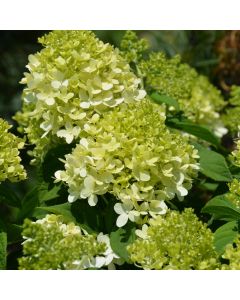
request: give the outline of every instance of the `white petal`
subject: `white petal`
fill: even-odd
[[[50,97],[51,98],[47,98],[45,101],[47,105],[51,106],[55,104],[55,102],[54,98]]]
[[[61,87],[61,83],[62,82],[55,80],[51,82],[51,86],[55,89],[59,89]]]
[[[73,202],[77,200],[77,197],[73,195],[69,195],[68,198],[68,202],[72,203]]]
[[[61,180],[61,176],[63,171],[59,170],[57,171],[56,171],[54,175],[55,175],[55,178]]]
[[[96,268],[100,268],[104,266],[105,264],[105,258],[103,257],[99,257],[101,256],[97,257],[96,256],[94,265]]]
[[[88,142],[86,138],[82,138],[80,141],[80,144],[86,148],[88,148]]]
[[[127,223],[128,219],[128,215],[125,213],[126,214],[121,214],[117,219],[116,223],[117,227],[122,227]]]
[[[89,102],[81,102],[80,105],[80,107],[86,109],[90,107],[91,103]]]
[[[146,95],[146,91],[144,90],[139,90],[138,97],[137,95],[136,99],[139,100],[143,99]]]
[[[124,211],[121,203],[116,203],[114,206],[114,210],[117,214],[121,215],[122,214],[126,212]]]
[[[73,140],[74,136],[71,134],[67,133],[66,135],[65,133],[65,137],[67,144],[70,144]]]
[[[177,191],[179,192],[180,196],[186,196],[188,194],[188,190],[182,186],[177,186]]]
[[[93,194],[88,197],[88,202],[90,206],[95,206],[97,204],[98,200],[98,199],[97,195]]]
[[[150,176],[148,172],[140,172],[140,180],[143,181],[149,181],[150,180]]]
[[[103,90],[110,90],[113,86],[113,84],[105,82],[103,82],[102,85]]]
[[[87,173],[86,169],[84,168],[83,168],[79,171],[79,175],[82,177],[86,177]]]

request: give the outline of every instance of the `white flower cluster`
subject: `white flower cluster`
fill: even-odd
[[[187,139],[178,134],[170,133],[164,124],[165,116],[160,106],[146,99],[138,103],[122,105],[109,112],[95,125],[89,126],[88,131],[88,137],[82,138],[71,154],[66,155],[64,162],[65,166],[65,171],[60,170],[55,173],[56,182],[61,181],[66,182],[69,187],[69,203],[79,199],[88,199],[89,205],[93,206],[97,204],[98,196],[109,192],[115,195],[121,202],[115,205],[115,211],[120,215],[117,220],[117,226],[121,227],[127,223],[128,219],[133,222],[146,222],[149,217],[154,217],[159,214],[166,214],[167,207],[163,200],[170,200],[176,195],[181,198],[187,195],[199,167],[196,161],[198,157],[197,150],[187,143]]]

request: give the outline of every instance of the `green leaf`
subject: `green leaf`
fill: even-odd
[[[120,228],[115,231],[111,232],[110,237],[110,243],[112,248],[115,253],[128,262],[129,260],[129,255],[127,249],[126,249],[129,244],[133,243],[136,238],[135,232],[136,228],[133,223],[128,223],[124,228]]]
[[[193,143],[196,149],[197,148],[198,149],[198,153],[200,157],[200,172],[206,176],[216,181],[226,182],[230,182],[233,179],[224,156],[214,151],[210,150],[207,149],[200,145],[196,143]]]
[[[217,136],[216,136],[206,127],[205,126],[196,124],[189,120],[185,118],[183,120],[179,120],[179,119],[175,117],[173,118],[167,118],[166,123],[166,125],[172,128],[178,129],[193,135],[203,140],[208,142],[218,148],[220,147],[220,141]]]
[[[51,187],[49,183],[42,181],[44,182],[40,183],[38,190],[38,195],[40,203],[46,202],[57,198],[60,196],[61,184],[56,185],[56,184]]]
[[[65,155],[71,152],[72,147],[74,147],[74,144],[66,145],[67,144],[62,144],[48,151],[42,164],[40,172],[40,175],[44,181],[53,183],[54,179],[54,173],[58,170],[64,169],[63,168],[63,162],[59,160],[64,158]]]
[[[6,269],[6,265],[7,251],[7,234],[4,232],[0,232],[0,270],[2,270]]]
[[[11,206],[19,208],[21,207],[21,202],[20,200],[15,193],[12,188],[7,185],[8,184],[2,183],[0,185],[0,201],[3,202],[8,205]]]
[[[166,95],[162,95],[155,92],[150,95],[150,97],[156,102],[162,104],[166,104],[166,105],[175,107],[176,110],[179,111],[179,105],[177,101],[173,98]]]
[[[218,253],[219,252],[221,254],[223,253],[226,245],[230,243],[231,245],[233,242],[238,234],[238,221],[232,221],[225,224],[217,229],[214,234],[214,245]]]
[[[231,202],[227,200],[225,193],[224,195],[220,195],[215,197],[212,199],[203,207],[202,212],[211,214],[215,220],[234,221],[239,220],[240,218],[240,209],[236,208]]]
[[[55,205],[51,206],[41,207],[36,207],[33,215],[38,218],[42,218],[43,217],[48,213],[50,213],[58,215],[62,215],[67,222],[76,222],[76,220],[71,211],[71,204],[69,203],[65,203],[63,204]]]
[[[98,206],[91,207],[86,200],[87,199],[84,199],[76,201],[72,204],[71,211],[72,213],[74,217],[75,217],[78,224],[89,233],[94,233],[104,231],[104,221],[102,216],[101,211]]]
[[[23,199],[22,202],[22,207],[19,213],[17,218],[18,222],[21,222],[24,218],[29,217],[31,217],[35,207],[39,205],[38,190],[38,186],[36,186],[29,192],[26,195]]]

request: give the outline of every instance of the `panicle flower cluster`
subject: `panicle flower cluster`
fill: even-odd
[[[23,148],[24,144],[23,140],[17,137],[8,131],[11,127],[7,122],[0,118],[0,183],[7,179],[14,182],[26,179],[26,173],[23,166],[21,164],[21,159],[19,156],[19,150]]]
[[[143,58],[143,54],[149,49],[149,44],[147,40],[145,39],[139,39],[134,31],[126,31],[124,37],[121,41],[121,43],[120,47],[122,51],[121,53],[129,63],[133,62],[135,63],[142,59]]]
[[[139,102],[120,106],[106,113],[102,119],[88,127],[86,137],[81,139],[72,153],[65,156],[65,170],[55,172],[56,182],[63,181],[69,186],[69,202],[88,198],[88,203],[93,206],[98,202],[97,196],[108,192],[114,194],[121,202],[115,205],[115,210],[119,216],[117,220],[117,226],[124,226],[129,219],[134,222],[146,222],[147,218],[166,213],[166,206],[163,201],[172,199],[177,195],[180,199],[187,195],[192,185],[192,180],[197,174],[199,167],[196,161],[198,157],[197,150],[189,144],[187,138],[178,133],[170,133],[164,123],[165,119],[164,108],[146,99]]]
[[[214,86],[210,84],[207,78],[201,75],[198,75],[196,71],[186,64],[181,63],[180,57],[176,56],[168,60],[163,53],[159,52],[160,53],[152,53],[149,57],[149,59],[141,62],[139,68],[146,83],[146,89],[153,89],[157,91],[161,94],[169,96],[177,100],[180,108],[189,119],[199,124],[207,125],[217,131],[217,129],[223,127],[221,123],[219,111],[224,107],[224,101],[219,92]]]
[[[160,270],[164,269],[181,270],[191,269],[200,270],[215,269],[219,267],[218,258],[213,245],[213,234],[207,226],[198,220],[192,209],[187,208],[182,213],[170,210],[165,216],[158,216],[155,220],[151,219],[149,228],[146,224],[143,227],[143,231],[138,233],[141,237],[136,239],[133,244],[128,245],[128,251],[132,262],[144,269],[151,269]]]
[[[114,49],[111,45],[105,44],[95,37],[94,33],[87,31],[53,31],[38,40],[44,47],[40,52],[29,56],[29,62],[27,66],[29,72],[25,73],[21,83],[27,85],[23,93],[23,111],[16,114],[15,119],[20,123],[20,130],[27,134],[29,142],[35,145],[35,148],[31,154],[37,158],[42,159],[51,145],[58,142],[62,139],[69,144],[74,140],[79,138],[87,125],[96,121],[96,119],[101,117],[104,112],[115,107],[124,102],[129,103],[140,100],[145,96],[145,91],[139,89],[140,80],[131,72],[128,64],[125,60],[119,53],[118,49]]]
[[[240,270],[240,235],[238,235],[233,244],[229,244],[226,246],[224,254],[221,256],[225,259],[228,260],[228,264],[223,264],[221,267],[222,270]]]
[[[177,100],[180,108],[185,114],[190,119],[197,123],[209,126],[211,128],[215,131],[217,135],[221,136],[227,132],[221,121],[219,111],[225,106],[224,101],[219,91],[212,85],[210,83],[206,77],[200,75],[192,68],[189,65],[182,63],[180,57],[176,56],[170,59],[166,58],[165,54],[161,52],[151,52],[146,59],[139,60],[136,66],[138,76],[144,79],[146,90],[156,90],[158,93],[169,96]],[[127,33],[122,42],[122,50],[126,53],[125,56],[131,58],[131,53],[137,53],[141,51],[141,49],[138,44],[143,44],[142,40],[138,41],[136,34],[132,32],[131,34]],[[125,45],[129,46],[128,50]],[[146,49],[145,47],[142,51]]]
[[[230,93],[230,97],[228,101],[230,105],[231,106],[227,108],[225,113],[222,117],[224,123],[229,130],[234,134],[238,132],[239,131],[240,119],[239,121],[240,111],[240,87],[238,86],[232,86],[231,89]]]
[[[107,249],[106,244],[97,240],[96,236],[84,233],[80,228],[73,223],[65,224],[62,216],[48,215],[46,217],[35,222],[29,220],[25,220],[22,233],[25,240],[23,243],[23,252],[24,256],[19,259],[19,269],[34,270],[63,269],[80,269],[93,268],[104,265],[96,258],[100,255],[104,255],[104,253]]]

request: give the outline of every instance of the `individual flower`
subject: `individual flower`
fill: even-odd
[[[96,268],[97,267],[99,268],[106,267],[110,270],[114,270],[116,269],[115,264],[120,265],[124,264],[124,260],[119,257],[112,249],[110,243],[110,239],[108,235],[101,232],[102,233],[99,233],[97,237],[97,241],[100,243],[104,243],[106,245],[106,249],[102,256],[98,256],[93,259],[91,263],[91,266]]]
[[[124,226],[128,220],[139,223],[146,222],[149,217],[155,217],[166,212],[165,200],[170,200],[177,196],[180,200],[187,194],[192,185],[192,180],[197,174],[199,167],[197,161],[198,157],[197,150],[188,143],[188,138],[178,133],[171,133],[165,125],[165,114],[162,107],[146,99],[139,102],[120,106],[108,112],[95,124],[89,125],[86,129],[88,136],[82,138],[70,154],[66,155],[64,162],[65,170],[59,170],[55,173],[56,181],[64,181],[69,186],[69,203],[79,199],[88,199],[88,203],[93,206],[97,204],[98,197],[108,192],[114,195],[120,202],[115,205],[115,210],[119,215],[117,222],[117,226]]]
[[[12,182],[14,182],[26,179],[26,172],[21,164],[21,159],[19,155],[19,150],[24,147],[24,141],[16,136],[9,132],[8,132],[11,127],[7,122],[0,118],[0,183],[8,179]]]
[[[38,40],[44,47],[41,51],[29,56],[28,71],[24,75],[21,83],[26,85],[23,94],[23,106],[22,111],[17,113],[15,117],[20,126],[20,130],[27,135],[29,142],[36,146],[31,153],[38,160],[42,160],[44,156],[51,146],[62,141],[70,143],[74,140],[79,140],[79,136],[84,136],[85,132],[84,126],[93,123],[107,111],[123,103],[129,103],[141,100],[146,94],[144,90],[139,89],[140,80],[131,72],[128,64],[120,54],[118,50],[96,38],[93,32],[87,31],[53,31]]]
[[[176,211],[168,210],[167,214],[163,216],[159,216],[155,219],[150,220],[149,227],[145,224],[142,229],[137,231],[138,238],[131,244],[127,248],[132,262],[143,269],[151,269],[160,270],[164,269],[181,270],[192,269],[196,270],[201,269],[215,269],[219,267],[218,256],[213,245],[213,234],[210,229],[197,218],[192,209],[188,208],[181,213]]]
[[[32,270],[66,269],[70,270],[92,268],[91,262],[94,262],[96,257],[104,254],[107,248],[105,243],[97,240],[96,236],[87,234],[87,233],[73,223],[65,223],[63,216],[47,215],[46,217],[35,222],[26,219],[23,226],[23,236],[24,240],[23,245],[23,256],[19,260],[19,269]]]

